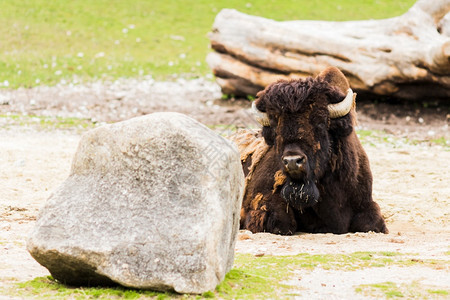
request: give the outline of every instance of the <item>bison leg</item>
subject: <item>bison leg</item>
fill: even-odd
[[[268,232],[276,234],[291,235],[295,233],[297,228],[297,225],[293,208],[288,205],[283,199],[277,199],[278,201],[272,198],[258,209],[249,211],[241,216],[241,229],[246,229],[252,231],[253,233],[262,232]]]
[[[387,233],[389,232],[387,228],[384,220],[381,214],[380,209],[377,203],[371,201],[363,210],[356,212],[352,219],[349,231],[354,232],[366,232],[370,231],[382,233]]]
[[[320,221],[312,222],[309,220],[306,226],[307,231],[317,233],[333,233],[340,234],[350,232],[367,232],[371,231],[384,233],[388,233],[388,231],[378,205],[375,202],[371,201],[362,208],[362,206],[356,211],[347,206],[341,207],[335,206],[330,203],[320,203],[316,206],[312,208]]]
[[[268,205],[269,209],[269,212],[265,226],[266,231],[276,234],[286,235],[290,235],[294,234],[297,230],[297,223],[295,217],[294,209],[283,200],[279,199],[279,201],[272,201],[271,205]]]
[[[306,227],[309,232],[316,233],[331,233],[340,234],[347,233],[350,224],[351,216],[351,212],[349,208],[343,207],[339,207],[336,205],[332,205],[329,203],[324,203],[322,202],[311,209],[316,213],[318,219],[311,227],[307,226]]]
[[[244,229],[249,230],[253,233],[262,232],[264,232],[264,225],[266,222],[267,217],[267,213],[266,211],[258,210],[252,210],[246,213],[244,218],[241,218],[241,229]]]

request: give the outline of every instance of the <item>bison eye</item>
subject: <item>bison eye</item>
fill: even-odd
[[[326,127],[325,123],[319,123],[316,127],[316,131],[321,134],[322,134],[327,131],[327,125]]]

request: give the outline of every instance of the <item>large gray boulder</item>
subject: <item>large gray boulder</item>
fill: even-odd
[[[41,210],[28,242],[28,250],[37,261],[49,270],[53,277],[62,282],[73,285],[106,285],[116,283],[129,287],[160,290],[174,290],[180,293],[201,293],[215,288],[232,266],[234,258],[234,249],[239,223],[239,214],[244,181],[238,151],[231,143],[196,121],[184,115],[176,113],[157,113],[91,130],[82,137],[74,158],[70,175],[48,200]]]

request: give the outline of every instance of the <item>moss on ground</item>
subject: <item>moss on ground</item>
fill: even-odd
[[[0,289],[0,295],[29,298],[30,297],[52,299],[112,299],[116,298],[135,299],[163,299],[167,298],[190,299],[215,298],[226,299],[246,299],[291,298],[295,296],[301,296],[301,290],[293,290],[292,286],[283,283],[294,276],[294,271],[302,270],[307,273],[317,268],[329,270],[353,271],[363,269],[397,266],[408,267],[418,265],[436,269],[449,268],[449,261],[444,261],[416,259],[414,254],[403,254],[395,252],[356,252],[348,255],[340,254],[331,254],[319,255],[301,254],[293,256],[266,256],[258,257],[248,254],[237,254],[235,260],[235,268],[230,271],[223,282],[216,287],[215,291],[210,291],[200,295],[183,295],[131,289],[122,287],[107,288],[93,287],[70,287],[62,284],[50,277],[41,277],[22,283],[16,283],[8,288]],[[370,295],[388,297],[435,297],[447,297],[449,291],[430,286],[424,286],[416,282],[407,285],[387,282],[356,286],[355,291],[364,295]]]
[[[392,282],[384,282],[372,284],[368,284],[360,285],[355,289],[356,292],[365,296],[380,298],[395,298],[418,299],[427,299],[431,298],[436,299],[442,298],[448,299],[449,291],[436,287],[432,287],[421,284],[415,281],[409,283],[404,283],[400,284]]]

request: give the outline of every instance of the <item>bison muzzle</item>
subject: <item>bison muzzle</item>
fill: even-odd
[[[297,231],[326,233],[366,232],[370,231],[388,233],[387,229],[379,207],[372,199],[372,176],[367,156],[354,130],[356,119],[354,105],[355,97],[345,77],[337,68],[329,67],[315,78],[287,81],[281,80],[272,84],[259,93],[252,106],[256,119],[263,127],[260,133],[247,131],[239,132],[234,138],[240,150],[246,183],[241,214],[241,228],[256,232],[269,232],[279,234],[292,234]]]

